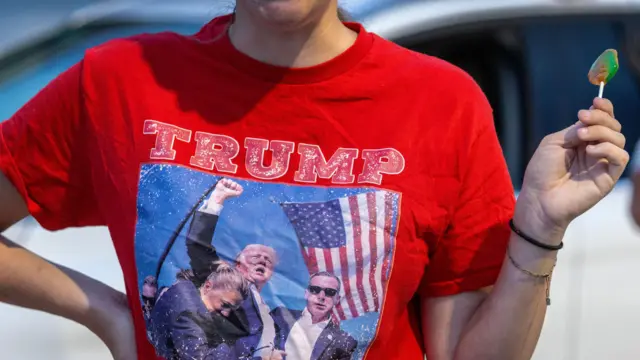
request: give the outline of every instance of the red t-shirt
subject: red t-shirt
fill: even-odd
[[[347,24],[360,34],[353,46],[335,59],[311,68],[287,69],[261,63],[235,50],[226,33],[229,15],[215,19],[192,37],[162,32],[111,41],[87,51],[83,60],[53,81],[11,118],[1,124],[0,167],[24,197],[33,216],[47,229],[100,225],[108,226],[119,257],[136,326],[140,360],[181,355],[190,358],[234,359],[257,354],[263,346],[312,359],[424,359],[416,296],[448,296],[494,284],[503,261],[515,197],[493,123],[492,111],[483,93],[470,76],[445,61],[407,50],[368,32],[358,23]],[[224,287],[211,264],[217,258],[236,265],[236,275],[248,279],[249,291],[243,294],[242,287]],[[156,275],[157,287],[142,297],[145,278]],[[190,269],[189,276],[177,276],[178,271]],[[222,207],[213,201],[223,194]]]

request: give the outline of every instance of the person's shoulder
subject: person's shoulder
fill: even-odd
[[[484,97],[482,90],[474,78],[466,71],[457,65],[433,55],[423,53],[400,45],[377,35],[373,33],[374,41],[372,56],[372,61],[376,62],[378,66],[386,71],[398,81],[408,86],[413,86],[426,90],[437,89],[439,96],[450,96],[458,98],[466,98],[470,95]]]
[[[331,331],[332,330],[334,336],[338,339],[349,343],[353,342],[355,343],[356,341],[351,335],[338,326],[330,327]]]
[[[87,49],[85,52],[84,61],[87,66],[104,66],[131,65],[131,61],[145,61],[159,55],[168,55],[174,53],[187,44],[191,36],[184,35],[169,31],[154,33],[144,33],[123,37],[111,39],[105,42]]]
[[[147,60],[165,57],[182,57],[182,51],[186,48],[193,48],[203,43],[213,41],[222,35],[229,24],[231,18],[228,14],[214,18],[209,22],[204,25],[196,32],[192,34],[184,34],[169,30],[151,33],[141,33],[129,36],[112,39],[93,47],[89,48],[86,52],[95,60],[99,60],[105,63],[109,63],[114,61],[121,62],[123,58],[127,59],[133,56],[138,57],[142,57]]]
[[[358,344],[355,338],[345,331],[339,328],[333,328],[333,335],[336,339],[336,344],[337,348],[348,353],[350,353],[354,351]]]

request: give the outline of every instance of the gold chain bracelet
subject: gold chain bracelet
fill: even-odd
[[[532,277],[539,278],[544,278],[546,285],[546,302],[547,306],[551,306],[550,292],[551,282],[551,278],[556,265],[557,259],[554,263],[553,268],[548,272],[550,273],[542,274],[534,273],[526,269],[525,269],[516,262],[511,255],[510,246],[507,250],[507,254],[510,261],[515,268],[524,273]]]

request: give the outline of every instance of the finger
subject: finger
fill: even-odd
[[[601,125],[595,125],[593,126],[585,127],[578,129],[577,134],[579,139],[583,142],[608,142],[613,144],[618,147],[623,148],[626,143],[626,139],[624,135],[609,128]]]
[[[606,142],[594,145],[590,145],[586,147],[587,154],[593,157],[607,160],[609,164],[609,172],[616,180],[620,177],[629,161],[629,154],[625,150],[610,143]]]
[[[578,134],[579,130],[586,127],[585,125],[578,121],[577,123],[556,133],[549,135],[544,139],[554,140],[566,148],[570,148],[575,147],[584,143],[580,138]]]
[[[578,114],[578,118],[580,122],[587,126],[594,125],[600,125],[608,127],[616,131],[621,131],[622,127],[620,123],[608,113],[599,109],[594,109],[592,110],[580,110]]]
[[[596,109],[600,110],[606,113],[610,116],[614,118],[615,118],[614,112],[614,108],[613,104],[609,99],[596,97],[593,102],[593,108]]]

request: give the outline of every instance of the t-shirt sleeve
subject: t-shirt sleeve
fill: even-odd
[[[53,80],[41,90],[9,119],[0,124],[0,169],[19,191],[25,201],[32,216],[46,229],[55,230],[71,227],[103,225],[97,204],[92,180],[91,143],[95,143],[83,96],[83,62],[80,61]]]
[[[421,284],[420,291],[422,296],[432,297],[453,295],[464,292],[477,290],[495,283],[503,263],[510,234],[509,221],[515,208],[515,196],[503,153],[496,132],[492,110],[486,98],[478,86],[474,83],[457,113],[461,117],[455,120],[462,124],[458,130],[459,146],[459,154],[457,163],[458,193],[457,199],[450,208],[450,221],[446,231],[437,242],[436,247],[431,253],[430,260]]]

